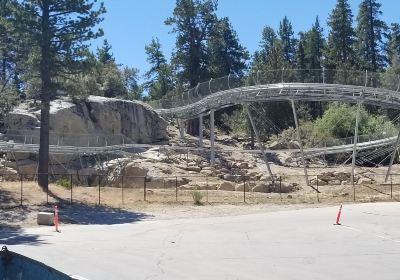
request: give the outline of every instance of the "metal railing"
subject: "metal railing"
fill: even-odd
[[[156,109],[168,109],[182,107],[196,102],[212,94],[223,91],[260,85],[291,83],[316,84],[346,85],[351,86],[378,88],[398,92],[400,88],[400,76],[395,74],[384,72],[379,73],[366,71],[319,69],[283,69],[252,72],[249,76],[239,77],[234,75],[230,75],[210,80],[200,83],[196,87],[183,91],[174,91],[167,93],[163,99],[149,102],[152,107]]]

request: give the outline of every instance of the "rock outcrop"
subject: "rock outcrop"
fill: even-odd
[[[92,145],[87,141],[103,141],[103,139],[95,138],[95,135],[115,135],[115,137],[109,137],[107,145],[120,144],[122,136],[124,140],[136,143],[158,143],[167,141],[168,137],[166,129],[167,125],[166,121],[157,114],[151,107],[144,103],[137,101],[130,101],[94,96],[90,96],[85,102],[77,103],[67,99],[59,99],[51,102],[50,117],[50,130],[53,135],[57,135],[58,139],[62,136],[63,145]],[[29,140],[34,143],[37,143],[40,124],[40,110],[37,108],[30,108],[25,104],[16,109],[10,113],[5,121],[6,128],[12,133],[26,131],[33,136]],[[81,138],[76,136],[81,134]]]

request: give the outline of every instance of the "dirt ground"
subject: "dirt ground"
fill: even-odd
[[[321,186],[318,193],[310,187],[302,188],[295,192],[289,193],[262,193],[237,191],[203,190],[196,191],[202,194],[202,206],[195,206],[192,197],[193,191],[181,188],[175,189],[146,189],[146,196],[143,188],[133,188],[89,187],[75,186],[72,190],[52,183],[49,188],[49,194],[40,189],[35,181],[22,183],[22,194],[20,182],[0,182],[0,230],[10,230],[23,227],[31,227],[36,225],[36,216],[39,211],[53,211],[55,205],[59,205],[61,223],[84,224],[108,224],[129,222],[131,216],[142,215],[148,219],[190,218],[216,216],[239,215],[264,212],[288,210],[309,207],[324,207],[330,205],[338,205],[344,203],[380,201],[400,200],[400,184],[356,185],[354,189],[351,185],[327,186]],[[354,199],[354,190],[356,195]]]

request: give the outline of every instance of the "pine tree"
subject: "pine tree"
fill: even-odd
[[[209,39],[212,28],[215,23],[217,18],[215,13],[217,8],[217,1],[209,0],[177,0],[173,15],[165,21],[165,24],[173,27],[172,32],[176,34],[176,50],[172,56],[172,63],[177,70],[177,73],[180,83],[188,85],[188,87],[193,88],[200,82],[205,81],[210,78],[208,68],[208,63],[209,57],[207,51],[207,40]],[[189,134],[198,135],[198,119],[188,121],[187,131]]]
[[[145,74],[146,81],[143,86],[148,90],[148,95],[151,100],[155,100],[160,99],[173,89],[174,84],[172,67],[168,64],[166,59],[161,49],[161,45],[158,38],[153,38],[150,44],[145,46],[145,51],[147,55],[147,60],[151,67]]]
[[[104,64],[111,63],[115,63],[115,59],[113,53],[111,52],[112,50],[112,46],[109,44],[107,39],[106,38],[103,42],[103,46],[102,47],[97,49],[97,57],[100,63]]]
[[[207,45],[207,41],[210,35],[211,30],[216,21],[216,1],[208,0],[177,0],[173,15],[165,21],[165,24],[173,27],[172,32],[176,34],[176,50],[173,54],[172,60],[178,71],[178,76],[183,83],[188,83],[189,87],[195,87],[199,82],[207,80],[209,76],[207,67],[208,63]]]
[[[389,33],[388,48],[388,57],[389,65],[392,66],[395,64],[400,66],[400,24],[396,23],[392,23],[391,28],[390,35]]]
[[[211,31],[210,38],[208,41],[208,52],[210,55],[208,63],[210,67],[210,75],[216,78],[230,74],[234,74],[240,76],[244,76],[244,71],[247,67],[246,62],[250,56],[247,51],[240,43],[237,34],[233,29],[227,18],[222,18],[214,25]]]
[[[95,9],[96,0],[22,0],[25,16],[19,19],[20,29],[25,29],[25,35],[29,37],[33,47],[39,49],[38,56],[32,62],[38,71],[40,76],[41,86],[40,100],[41,102],[41,119],[38,176],[38,183],[44,189],[48,188],[49,143],[50,102],[55,96],[56,91],[59,86],[56,81],[59,76],[75,74],[79,72],[83,66],[82,61],[87,53],[87,41],[102,35],[102,31],[94,32],[93,28],[102,20],[101,16],[105,11],[102,3]]]
[[[359,60],[359,67],[364,70],[377,71],[382,70],[386,63],[386,59],[384,55],[384,38],[387,27],[384,21],[379,18],[382,14],[380,9],[381,5],[377,0],[363,0],[360,4],[357,19],[356,37],[357,37],[356,47]]]
[[[307,69],[321,69],[322,67],[323,52],[325,41],[323,35],[323,30],[320,25],[318,17],[317,17],[312,27],[309,31],[304,34],[304,50],[305,64]]]
[[[343,69],[350,68],[355,65],[355,52],[354,48],[355,40],[355,33],[352,26],[353,22],[353,16],[348,0],[338,0],[335,8],[334,8],[329,16],[327,24],[330,28],[326,50],[325,52],[326,56],[326,60],[325,64],[327,68],[334,69],[341,68]]]
[[[305,53],[304,45],[305,43],[304,33],[301,32],[299,35],[300,38],[299,38],[296,56],[296,65],[297,69],[307,69]],[[298,74],[301,82],[304,82],[305,76],[305,72],[303,71],[299,71]]]
[[[285,16],[281,22],[280,23],[279,32],[278,32],[282,46],[284,57],[287,62],[291,64],[294,64],[295,60],[296,48],[296,39],[294,38],[294,34],[291,23],[286,16]]]
[[[261,49],[259,52],[260,56],[259,58],[265,63],[266,63],[270,54],[271,50],[273,47],[278,38],[275,32],[272,27],[268,26],[265,26],[262,31],[262,39],[260,43],[260,47]]]
[[[9,0],[0,2],[0,93],[4,92],[7,89],[16,85],[15,82],[19,84],[19,70],[22,63],[22,57],[23,47],[26,47],[25,40],[20,35],[18,31],[15,27],[16,14],[20,8],[18,1]]]

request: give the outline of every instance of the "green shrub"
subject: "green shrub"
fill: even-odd
[[[203,202],[201,201],[203,197],[203,194],[198,191],[193,191],[192,193],[192,197],[195,205],[199,205],[197,206],[203,205]]]
[[[70,189],[71,187],[69,178],[65,177],[61,177],[63,178],[58,179],[56,182],[57,185],[63,187],[67,189]]]

